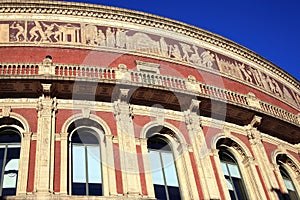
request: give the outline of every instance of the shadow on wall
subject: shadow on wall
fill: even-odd
[[[273,188],[272,187],[272,191],[275,191],[277,195],[279,200],[291,200],[288,194],[287,193],[283,193],[279,190],[281,189]]]

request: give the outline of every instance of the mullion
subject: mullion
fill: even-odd
[[[167,200],[169,200],[169,197],[167,185],[166,178],[164,165],[162,157],[162,152],[159,151],[161,165],[162,167],[162,171],[163,175],[164,183],[166,194]]]
[[[237,195],[236,189],[234,183],[232,179],[231,173],[229,169],[228,164],[229,163],[225,162],[226,166],[229,176],[233,189],[234,193],[236,199],[239,200],[238,196]]]

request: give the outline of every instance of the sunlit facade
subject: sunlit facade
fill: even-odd
[[[257,199],[262,200],[299,199],[300,189],[300,114],[300,83],[288,73],[246,48],[216,34],[176,21],[140,12],[88,4],[53,1],[4,0],[0,2],[0,173],[0,195],[8,199],[156,199],[164,200],[197,199]]]

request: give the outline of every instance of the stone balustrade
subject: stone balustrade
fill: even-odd
[[[110,68],[100,67],[83,66],[61,65],[56,65],[55,68],[55,75],[59,76],[72,77],[84,77],[88,78],[107,79],[115,79],[115,70]]]
[[[186,89],[185,79],[163,75],[151,73],[142,72],[138,71],[130,71],[131,79],[132,82],[134,82],[146,84],[151,85],[162,86],[168,88],[173,88],[181,90],[186,90],[187,88]]]
[[[199,83],[200,89],[200,93],[211,97],[223,100],[234,102],[239,104],[248,105],[247,98],[247,96],[245,95],[230,91],[225,89],[212,86],[201,83]]]
[[[4,63],[0,64],[0,75],[38,75],[39,73],[39,64],[27,64],[9,63]]]
[[[276,116],[286,120],[300,125],[300,123],[298,119],[298,116],[285,110],[273,105],[267,103],[260,100],[261,110],[274,116]]]
[[[119,68],[98,67],[92,66],[68,65],[54,65],[49,59],[48,62],[38,63],[39,64],[25,63],[21,64],[17,63],[0,63],[0,76],[14,76],[12,75],[21,76],[26,76],[31,75],[31,77],[41,75],[47,75],[64,78],[86,78],[122,81],[121,79],[126,79],[128,84],[141,84],[147,87],[161,87],[162,89],[184,91],[202,95],[208,98],[211,98],[233,103],[239,105],[251,107],[259,110],[265,113],[291,122],[300,126],[300,116],[294,114],[278,107],[259,100],[254,96],[250,94],[246,95],[238,93],[225,89],[198,82],[195,78],[191,76],[187,79],[164,75],[139,71],[127,70],[127,67]]]

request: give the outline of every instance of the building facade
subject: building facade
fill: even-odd
[[[8,199],[224,199],[253,199],[262,200],[285,199],[299,199],[300,195],[300,114],[300,82],[281,69],[250,50],[216,34],[172,20],[140,12],[88,4],[51,1],[3,0],[0,4],[0,169],[0,195]]]

